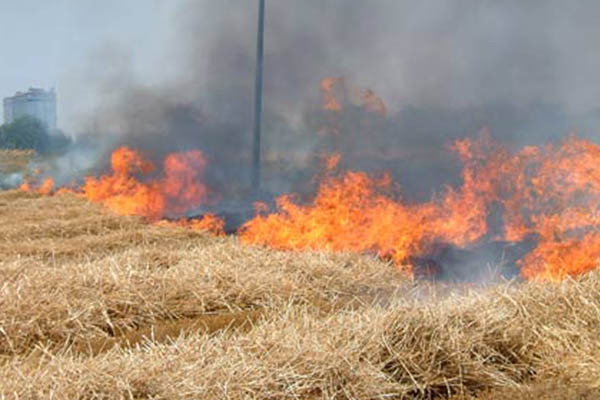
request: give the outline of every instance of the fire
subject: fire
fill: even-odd
[[[179,212],[185,211],[186,205],[197,205],[203,202],[208,193],[206,187],[202,184],[198,184],[198,177],[204,170],[206,166],[206,161],[202,153],[198,149],[184,153],[170,154],[165,158],[164,165],[165,177],[163,181],[164,191],[168,197],[179,200],[172,205]]]
[[[40,194],[47,195],[51,193],[54,187],[54,179],[50,177],[46,178],[38,190]]]
[[[405,204],[395,191],[389,175],[376,178],[361,172],[346,172],[340,176],[328,176],[321,185],[314,201],[308,205],[300,205],[289,195],[280,197],[277,201],[279,212],[268,215],[259,215],[245,225],[240,233],[242,242],[250,244],[260,244],[286,250],[310,249],[315,250],[374,252],[381,256],[390,258],[400,267],[409,273],[411,272],[410,258],[419,254],[437,239],[442,239],[461,245],[478,239],[486,233],[484,200],[477,199],[483,192],[473,186],[471,179],[459,192],[449,189],[441,199],[418,205]],[[339,156],[334,156],[326,162],[327,169],[339,162]]]
[[[208,214],[199,219],[194,219],[190,220],[186,219],[182,219],[175,221],[167,221],[163,220],[158,222],[159,225],[164,226],[181,227],[188,228],[195,231],[204,231],[209,232],[216,236],[225,236],[225,222],[217,216],[212,214]]]
[[[193,151],[169,154],[164,160],[161,177],[147,179],[155,172],[155,166],[150,162],[144,159],[140,152],[123,146],[113,152],[111,158],[111,173],[100,177],[88,177],[80,190],[87,199],[104,204],[115,213],[123,215],[138,215],[146,217],[150,220],[157,220],[169,215],[173,216],[182,215],[187,210],[201,205],[206,198],[208,193],[206,186],[200,181],[206,162],[203,154],[199,151]]]
[[[202,219],[189,221],[187,226],[194,230],[203,231],[208,231],[218,236],[225,236],[225,225],[223,220],[216,215],[208,214],[203,217]]]
[[[343,111],[343,107],[337,99],[336,93],[335,93],[339,86],[343,85],[343,78],[333,78],[329,77],[321,80],[320,86],[322,94],[323,100],[323,109],[329,111],[339,112]]]
[[[158,171],[153,163],[144,158],[141,152],[127,147],[120,147],[111,154],[111,169],[108,174],[97,177],[86,177],[83,186],[71,188],[61,187],[56,190],[56,194],[69,193],[80,195],[93,202],[100,203],[119,215],[135,215],[144,217],[151,222],[156,222],[166,217],[181,217],[189,210],[204,204],[208,201],[209,192],[202,180],[206,162],[204,155],[198,150],[168,154],[163,161],[162,169]],[[224,223],[215,216],[209,215],[202,219],[189,222],[180,221],[177,225],[199,230],[208,230],[217,234],[222,234]],[[44,195],[52,194],[54,187],[54,179],[46,178],[40,186],[27,181],[21,185],[21,190],[37,192]]]
[[[525,279],[555,281],[597,268],[600,258],[600,146],[571,135],[561,143],[526,147],[513,153],[494,141],[486,130],[478,138],[458,140],[449,147],[463,162],[462,183],[459,187],[448,186],[427,202],[412,204],[404,201],[397,186],[387,174],[376,176],[354,171],[340,171],[341,154],[334,154],[325,159],[318,190],[312,203],[300,203],[294,195],[283,195],[276,200],[277,210],[272,213],[264,203],[256,203],[256,216],[244,225],[239,233],[242,243],[264,245],[283,250],[317,250],[369,252],[391,260],[401,269],[412,274],[414,260],[426,255],[439,242],[468,247],[483,240],[532,241],[534,249],[517,262]],[[207,161],[199,150],[168,154],[159,169],[136,150],[123,147],[112,152],[110,173],[97,177],[87,177],[80,187],[59,187],[54,193],[70,192],[104,205],[117,214],[142,216],[152,222],[224,234],[224,221],[213,215],[190,221],[181,218],[188,210],[207,204],[210,192],[202,180]],[[56,189],[53,178],[35,178],[22,184],[21,189],[47,195]],[[501,224],[491,237],[488,219],[492,208],[500,210]],[[175,222],[165,222],[165,218],[175,218]]]
[[[506,210],[506,235],[508,240],[517,240],[529,235],[538,236],[538,246],[520,262],[523,277],[532,279],[559,280],[568,275],[576,275],[587,272],[597,267],[600,259],[600,235],[598,237],[600,197],[600,146],[585,140],[570,136],[559,146],[548,145],[540,148],[525,148],[510,160],[511,167],[505,170],[514,178],[502,201]]]
[[[343,127],[341,116],[346,107],[357,107],[369,113],[372,113],[385,118],[387,114],[387,107],[383,100],[371,89],[363,89],[350,83],[342,77],[328,77],[321,80],[320,85],[322,101],[321,108],[326,114],[326,125],[319,128],[317,132],[322,135],[330,134],[334,135],[340,135]]]
[[[257,216],[246,224],[240,233],[243,243],[267,245],[278,249],[295,250],[301,249],[370,252],[390,258],[404,271],[412,272],[411,260],[426,253],[431,245],[439,240],[459,246],[469,246],[485,238],[489,231],[487,219],[492,206],[498,206],[502,209],[503,240],[517,242],[533,236],[538,245],[519,262],[522,276],[527,279],[560,280],[567,276],[581,274],[597,267],[600,257],[600,146],[572,136],[565,140],[560,146],[526,147],[514,154],[494,141],[486,131],[476,140],[465,139],[455,142],[452,147],[464,164],[462,185],[458,188],[449,187],[440,195],[423,204],[406,204],[395,191],[388,175],[378,178],[359,172],[348,171],[338,176],[327,175],[322,182],[314,200],[309,204],[299,205],[290,194],[277,199],[278,210],[271,214]],[[334,159],[336,166],[340,159]]]
[[[34,184],[28,180],[26,180],[20,185],[19,189],[26,192],[30,192],[34,191],[38,193],[43,195],[47,195],[51,193],[54,187],[54,182],[53,178],[49,177],[42,182],[39,186]]]
[[[358,172],[349,172],[340,177],[331,178],[322,184],[313,204],[304,206],[298,204],[289,196],[282,196],[276,202],[281,212],[264,216],[258,216],[246,224],[241,234],[241,240],[245,243],[259,243],[286,250],[307,249],[338,251],[376,251],[383,256],[390,256],[401,265],[409,255],[418,250],[419,243],[424,233],[421,228],[425,215],[418,215],[391,200],[384,192],[389,189],[389,180],[384,178],[377,180]]]
[[[22,191],[26,192],[30,192],[32,190],[29,181],[25,180],[20,186],[19,189]]]
[[[325,161],[325,168],[326,172],[330,172],[336,170],[338,167],[342,157],[340,153],[334,153],[326,158]]]
[[[340,114],[344,109],[344,104],[350,104],[364,108],[366,111],[378,114],[385,117],[387,113],[387,107],[382,99],[371,89],[362,89],[355,85],[349,84],[343,77],[328,77],[321,80],[320,86],[322,97],[322,109],[326,111],[332,111]]]
[[[414,261],[425,257],[440,243],[467,248],[485,240],[501,240],[515,243],[526,242],[534,248],[517,262],[523,277],[527,279],[553,281],[584,273],[597,267],[600,259],[600,146],[572,135],[559,144],[525,147],[514,153],[495,141],[485,129],[478,138],[457,140],[449,147],[463,163],[461,186],[446,186],[428,201],[414,204],[405,201],[389,174],[374,176],[358,171],[340,171],[341,154],[333,154],[324,160],[323,172],[317,176],[318,190],[312,202],[302,204],[294,194],[283,195],[276,200],[277,210],[271,211],[265,203],[256,203],[256,216],[246,223],[239,232],[242,243],[263,245],[284,250],[317,250],[367,252],[390,260],[409,275],[414,272]],[[137,150],[121,146],[112,153],[109,173],[98,177],[88,176],[80,187],[59,187],[54,193],[71,192],[103,205],[118,214],[141,216],[152,222],[224,234],[224,221],[213,215],[190,221],[182,219],[187,211],[207,204],[212,197],[202,179],[207,161],[199,150],[168,154],[158,168]],[[341,78],[327,78],[321,81],[324,108],[336,121],[346,104],[354,104],[384,117],[387,111],[383,102],[370,90],[354,90]],[[21,189],[47,195],[56,190],[53,178],[42,179],[23,182]],[[489,222],[492,211],[499,213],[500,222]],[[332,132],[340,133],[336,123]]]

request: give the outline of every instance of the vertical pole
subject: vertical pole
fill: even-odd
[[[253,135],[253,163],[252,186],[255,191],[260,190],[261,144],[261,129],[263,102],[263,83],[264,37],[265,0],[259,0],[259,12],[258,27],[257,46],[255,88],[255,100]]]

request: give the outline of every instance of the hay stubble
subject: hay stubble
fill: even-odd
[[[593,398],[599,394],[600,273],[555,285],[531,284],[502,286],[473,293],[423,299],[421,285],[409,282],[393,267],[370,257],[347,254],[287,253],[239,245],[235,237],[219,238],[178,228],[150,225],[135,217],[117,217],[72,195],[44,197],[14,191],[0,192],[0,394],[18,398],[140,398],[322,399],[447,398],[515,399],[516,393],[539,398]]]

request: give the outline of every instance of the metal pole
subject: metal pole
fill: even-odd
[[[265,5],[265,0],[259,0],[259,12],[258,27],[257,46],[255,88],[255,100],[253,138],[253,165],[252,186],[255,191],[260,190],[261,144],[261,130],[263,99],[263,75],[264,53],[264,27]]]

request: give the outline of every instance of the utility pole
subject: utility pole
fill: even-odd
[[[257,47],[255,79],[255,100],[253,135],[253,160],[252,187],[255,192],[258,192],[260,188],[261,164],[261,130],[263,103],[263,75],[264,53],[264,29],[265,7],[265,0],[259,0],[258,34],[257,37]]]

